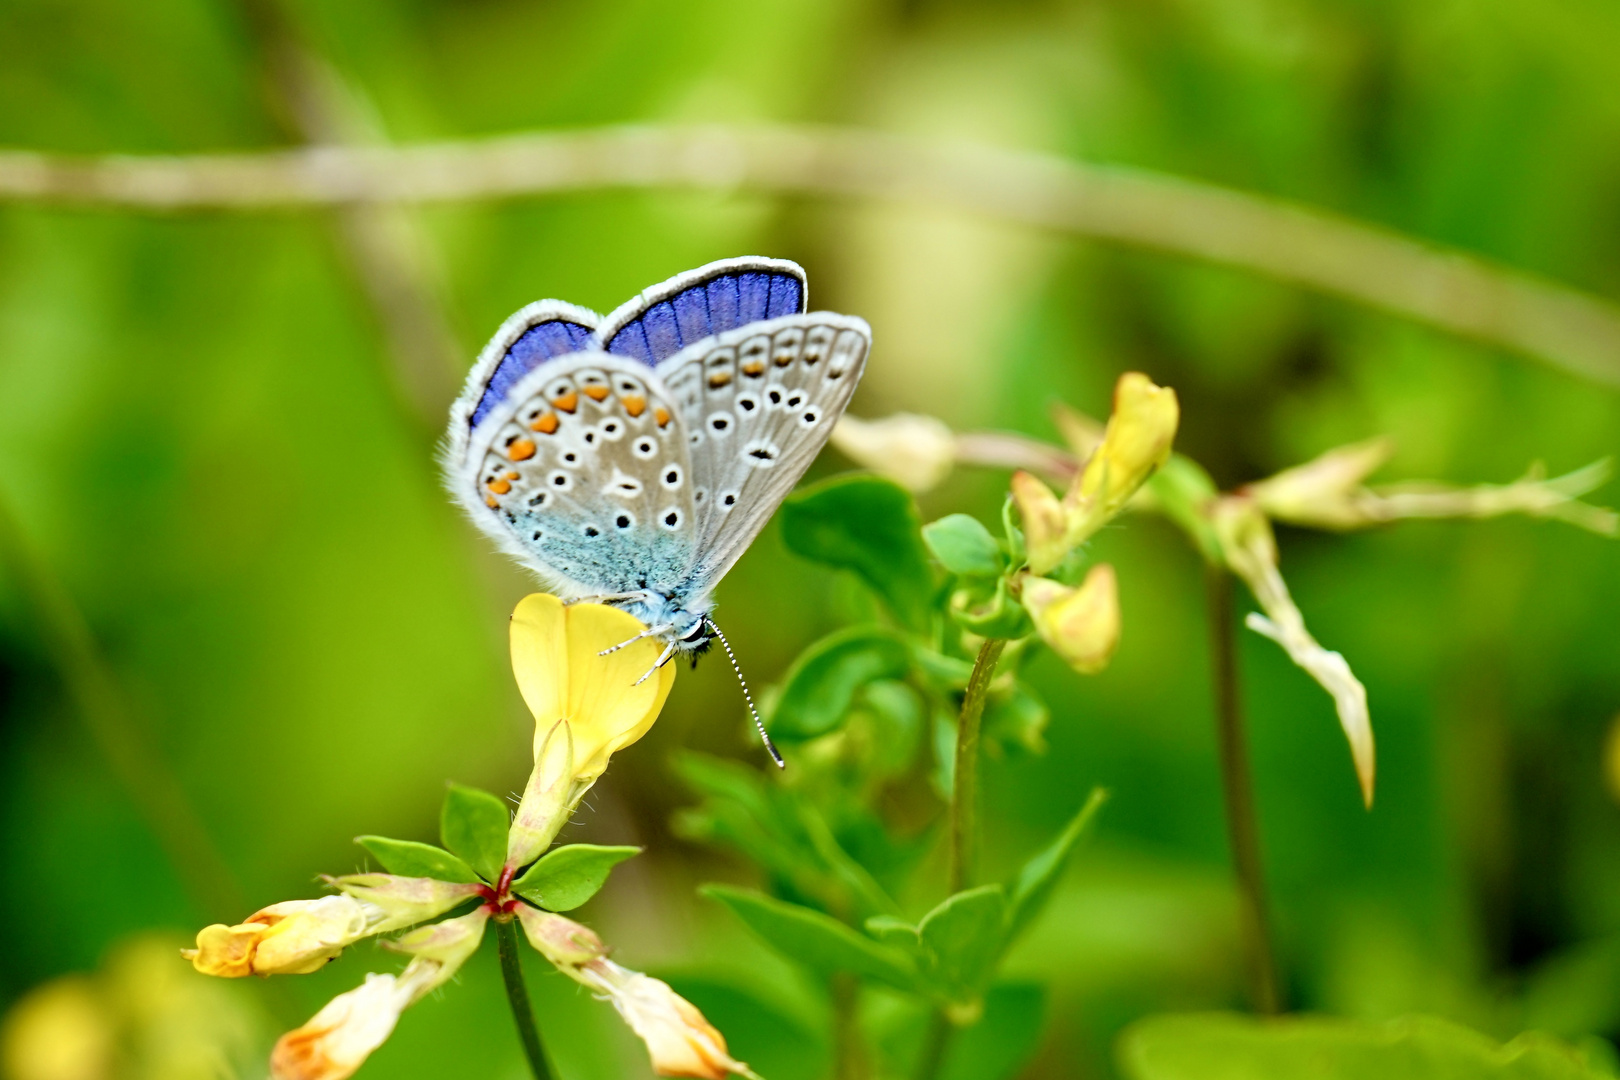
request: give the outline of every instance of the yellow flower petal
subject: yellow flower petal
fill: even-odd
[[[557,597],[546,594],[532,594],[520,601],[511,617],[510,644],[514,674],[525,702],[541,727],[545,729],[565,715],[568,695],[568,657],[566,645],[566,608]]]
[[[567,608],[567,651],[569,676],[567,714],[573,734],[575,776],[582,781],[592,781],[606,771],[609,755],[637,741],[649,729],[662,708],[673,683],[676,667],[670,662],[637,684],[651,670],[665,646],[655,638],[645,638],[606,656],[599,655],[603,650],[618,646],[644,632],[646,626],[623,610],[602,605],[581,604]]]

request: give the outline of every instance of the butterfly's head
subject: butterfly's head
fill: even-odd
[[[674,642],[676,649],[695,658],[708,650],[715,638],[710,623],[705,615],[692,615],[688,613],[681,613],[686,617],[683,621],[676,624],[673,630]]]

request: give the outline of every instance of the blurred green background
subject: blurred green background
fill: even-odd
[[[34,562],[0,567],[0,1008],[54,977],[92,971],[147,930],[176,935],[317,889],[313,875],[361,867],[360,832],[430,839],[446,779],[511,792],[527,777],[530,726],[505,664],[504,615],[532,585],[457,515],[334,218],[322,211],[158,216],[0,204],[0,496]],[[268,90],[263,25],[277,18],[347,81],[375,131],[402,142],[629,121],[816,121],[963,139],[1162,170],[1319,205],[1620,298],[1620,7],[1605,2],[1410,4],[1381,0],[690,0],[687,4],[406,0],[287,0],[269,14],[222,0],[0,0],[0,146],[76,152],[182,153],[285,145],[289,126]],[[1246,634],[1243,656],[1259,807],[1290,998],[1297,1007],[1371,1019],[1423,1010],[1506,1036],[1526,1027],[1620,1037],[1620,809],[1604,784],[1604,741],[1620,707],[1620,548],[1565,526],[1518,520],[1410,525],[1346,537],[1282,530],[1282,566],[1317,638],[1345,655],[1367,686],[1380,753],[1378,804],[1364,813],[1329,700],[1271,644]],[[1539,458],[1555,473],[1620,450],[1620,396],[1526,360],[1239,272],[1004,226],[929,207],[712,194],[612,192],[417,210],[426,270],[465,363],[509,312],[550,295],[606,311],[651,282],[715,258],[758,252],[804,263],[815,305],[865,316],[876,341],[856,415],[908,410],[1055,439],[1045,411],[1056,398],[1101,415],[1116,374],[1133,368],[1177,389],[1185,417],[1178,445],[1229,488],[1355,438],[1391,433],[1400,449],[1385,477],[1507,481]],[[1126,636],[1110,671],[1083,681],[1046,656],[1032,677],[1053,708],[1049,753],[987,763],[988,870],[1012,867],[1068,818],[1092,783],[1114,789],[1100,831],[1012,968],[1053,988],[1028,1077],[1109,1077],[1112,1034],[1137,1015],[1242,1002],[1211,720],[1199,560],[1163,521],[1127,517],[1095,545],[1120,571]],[[813,1080],[825,1064],[814,994],[693,885],[749,872],[670,835],[670,814],[692,800],[666,766],[677,747],[757,759],[731,672],[713,661],[682,675],[653,735],[618,759],[565,839],[650,844],[583,913],[628,963],[671,978],[770,1080]],[[84,725],[28,592],[35,571],[61,582],[112,669],[120,699],[223,854],[243,909],[217,912],[190,892]],[[806,643],[843,621],[841,584],[788,554],[771,528],[720,588],[720,617],[753,680],[769,684]],[[489,949],[443,994],[412,1009],[363,1076],[523,1075]],[[646,1075],[645,1055],[608,1009],[534,967],[542,1027],[568,1080]],[[387,958],[366,945],[310,977],[224,987],[243,1011],[245,1058]],[[1005,477],[962,473],[923,500],[925,519],[961,509],[994,519]],[[849,467],[829,450],[811,475]]]

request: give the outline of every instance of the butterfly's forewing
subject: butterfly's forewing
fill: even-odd
[[[507,549],[544,576],[564,596],[602,596],[673,587],[692,563],[695,523],[689,462],[683,424],[657,377],[641,362],[598,352],[580,352],[553,359],[518,380],[472,429],[463,463],[450,480],[477,522]]]
[[[821,312],[786,316],[740,327],[694,346],[660,364],[657,371],[680,410],[688,434],[696,515],[699,594],[714,585],[741,555],[816,456],[851,397],[863,371],[870,344],[870,328],[860,318]]]
[[[648,289],[601,320],[596,339],[607,352],[636,358],[653,366],[698,341],[756,321],[805,312],[807,300],[805,272],[794,262],[756,257],[742,257],[715,262],[677,276]]]
[[[468,375],[460,398],[452,405],[447,440],[447,453],[451,467],[467,452],[469,434],[508,396],[514,386],[525,376],[549,360],[586,348],[602,318],[596,312],[558,300],[546,299],[525,306],[505,321],[481,352]]]

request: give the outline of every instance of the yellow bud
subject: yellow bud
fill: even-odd
[[[1179,406],[1174,390],[1157,386],[1141,373],[1127,372],[1116,383],[1113,411],[1100,446],[1089,459],[1076,487],[1090,517],[1097,518],[1097,524],[1118,512],[1141,485],[1169,457],[1179,421]]]
[[[1030,578],[1024,582],[1022,600],[1044,642],[1080,674],[1096,674],[1107,666],[1118,644],[1121,628],[1116,576],[1111,566],[1100,563],[1092,568],[1081,586],[1073,588],[1045,578]]]
[[[1280,472],[1267,479],[1248,486],[1244,493],[1252,497],[1266,516],[1276,520],[1328,529],[1352,529],[1376,523],[1384,519],[1366,497],[1362,485],[1367,477],[1387,462],[1394,448],[1390,439],[1380,438],[1333,449],[1306,463]]]
[[[318,970],[350,944],[370,934],[386,915],[380,908],[340,894],[313,900],[296,900],[270,905],[236,926],[212,925],[197,933],[197,949],[181,951],[201,973],[223,977],[242,977],[247,975],[304,974]]]
[[[1011,477],[1011,492],[1023,523],[1028,563],[1036,574],[1046,573],[1061,563],[1070,549],[1065,539],[1068,528],[1064,508],[1055,494],[1040,480],[1031,474],[1020,470]]]

